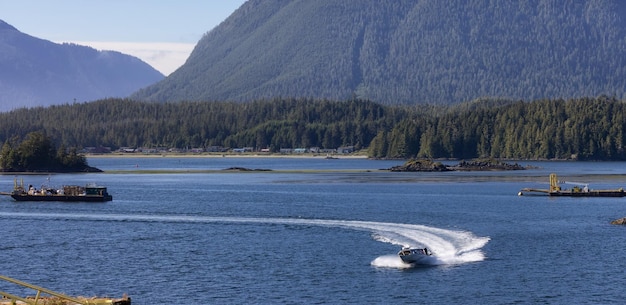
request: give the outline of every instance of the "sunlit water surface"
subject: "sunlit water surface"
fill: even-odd
[[[134,304],[231,304],[235,303],[290,304],[332,303],[356,304],[373,303],[484,304],[538,303],[551,304],[606,304],[623,302],[626,277],[621,275],[626,266],[625,242],[626,228],[608,224],[611,220],[626,216],[626,198],[551,198],[540,196],[516,196],[522,187],[546,187],[549,172],[556,172],[564,179],[590,181],[592,188],[626,187],[626,163],[519,162],[538,168],[517,172],[392,173],[378,170],[403,163],[398,161],[300,159],[278,158],[90,158],[90,165],[116,173],[92,174],[27,175],[18,177],[37,186],[47,181],[57,185],[96,182],[108,187],[115,200],[105,203],[17,203],[7,196],[0,197],[0,273],[71,295],[90,296],[131,296]],[[404,245],[430,248],[435,254],[424,266],[405,265],[395,253]],[[34,295],[33,291],[0,282],[0,290],[22,295]],[[274,170],[267,172],[220,172],[229,166]],[[2,192],[13,188],[14,175],[0,176]],[[147,169],[171,170],[175,173],[143,173]],[[203,173],[195,170],[218,170]]]

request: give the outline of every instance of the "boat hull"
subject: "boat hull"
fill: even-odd
[[[566,191],[548,192],[549,196],[562,197],[625,197],[626,193],[622,190],[589,190],[591,191],[583,192]]]
[[[623,189],[609,190],[596,190],[580,191],[566,190],[552,191],[545,189],[536,189],[526,188],[522,190],[517,194],[521,196],[527,193],[533,194],[545,194],[552,197],[626,197],[626,193]]]
[[[416,254],[412,255],[400,256],[403,262],[410,264],[421,264],[425,262],[427,260],[428,256],[421,254]]]
[[[63,195],[40,195],[18,194],[12,194],[11,196],[14,200],[19,201],[32,201],[43,202],[48,201],[71,202],[99,202],[112,201],[112,196],[110,195],[101,196],[97,195],[79,195],[75,196]]]
[[[398,254],[402,261],[409,264],[424,264],[430,255],[429,252],[425,249],[413,249],[403,248]]]

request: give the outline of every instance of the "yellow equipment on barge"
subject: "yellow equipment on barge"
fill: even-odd
[[[626,193],[623,188],[616,189],[602,190],[590,190],[587,184],[582,184],[582,187],[577,185],[570,189],[562,189],[558,182],[557,175],[553,173],[550,176],[550,189],[543,189],[525,188],[521,190],[518,194],[520,196],[524,195],[524,192],[546,194],[550,196],[584,197],[622,197],[626,196]]]
[[[118,299],[104,298],[95,298],[73,297],[69,296],[41,287],[24,282],[5,276],[0,275],[0,279],[20,286],[32,289],[36,291],[36,296],[32,297],[20,297],[6,292],[0,291],[0,296],[3,296],[0,300],[0,305],[15,305],[19,304],[38,305],[50,304],[69,305],[131,305],[131,299],[127,296]]]

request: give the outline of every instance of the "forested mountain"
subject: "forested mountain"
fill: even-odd
[[[306,99],[275,99],[248,103],[214,102],[151,103],[124,99],[109,99],[80,104],[22,109],[0,114],[0,141],[11,147],[32,132],[42,132],[54,140],[56,147],[125,147],[206,148],[217,146],[230,148],[251,147],[257,150],[265,148],[277,153],[282,148],[319,147],[323,149],[334,149],[341,146],[353,146],[357,149],[368,149],[370,156],[384,158],[469,158],[484,157],[526,159],[626,160],[625,142],[626,104],[613,98],[602,96],[594,98],[540,100],[531,102],[494,99],[473,101],[452,106],[386,106],[363,100],[334,101]]]
[[[143,87],[163,79],[163,75],[147,64],[135,57],[112,51],[98,51],[92,48],[73,44],[58,44],[22,33],[12,26],[0,20],[0,112],[23,107],[29,107],[89,101],[110,97],[124,97]]]
[[[501,97],[528,101],[546,98],[573,98],[604,95],[626,98],[626,2],[617,0],[572,1],[568,0],[519,0],[507,1],[473,0],[469,1],[413,0],[380,1],[376,0],[249,0],[217,27],[205,34],[183,66],[164,80],[135,93],[132,98],[150,101],[245,101],[278,97],[307,97],[343,100],[355,97],[386,104],[406,103],[450,104],[485,97]]]

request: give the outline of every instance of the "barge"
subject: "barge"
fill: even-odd
[[[25,189],[23,179],[19,185],[16,179],[14,183],[14,188],[10,195],[15,201],[54,201],[77,202],[99,202],[112,201],[112,196],[108,192],[107,187],[101,186],[94,184],[87,184],[86,186],[66,185],[59,189],[57,189],[47,186],[42,186],[39,190],[30,185]]]
[[[623,188],[602,190],[590,190],[587,184],[581,184],[582,186],[577,185],[569,189],[564,189],[559,185],[556,173],[555,175],[553,172],[550,176],[550,189],[523,188],[518,194],[520,197],[526,193],[533,193],[544,194],[555,197],[625,197],[626,193]]]

